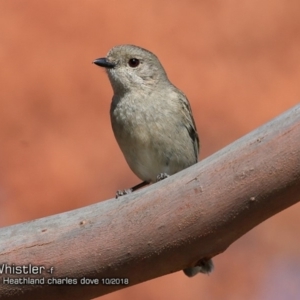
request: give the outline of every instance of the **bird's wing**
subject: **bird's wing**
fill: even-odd
[[[186,127],[191,138],[192,139],[194,148],[196,161],[198,161],[199,147],[200,147],[199,142],[199,138],[194,120],[189,102],[185,95],[181,92],[180,95],[179,99],[184,120],[185,127]]]

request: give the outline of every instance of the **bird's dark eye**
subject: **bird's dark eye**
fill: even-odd
[[[140,62],[139,59],[135,58],[130,58],[132,59],[129,59],[128,63],[130,67],[134,68],[138,66]]]

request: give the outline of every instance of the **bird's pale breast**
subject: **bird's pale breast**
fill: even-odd
[[[127,162],[132,170],[140,179],[150,182],[155,182],[158,174],[163,173],[171,175],[197,162],[197,157],[195,157],[193,142],[182,119],[178,117],[177,107],[161,101],[159,107],[157,107],[157,101],[146,101],[136,100],[129,97],[124,97],[121,99],[114,99],[111,109],[111,120],[114,133],[117,141],[124,155]],[[153,103],[156,103],[155,107]]]

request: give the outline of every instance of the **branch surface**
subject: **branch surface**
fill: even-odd
[[[225,148],[197,164],[158,183],[129,195],[117,199],[113,199],[64,213],[0,229],[0,272],[4,264],[19,266],[29,265],[45,267],[39,275],[14,274],[0,274],[0,295],[0,299],[89,299],[102,295],[167,274],[178,271],[192,265],[200,259],[214,256],[222,252],[236,240],[254,227],[275,214],[300,201],[300,105],[297,106],[231,144]],[[2,284],[5,279],[29,278],[44,278],[45,284],[39,285],[25,284]],[[129,284],[103,284],[102,279],[119,278],[129,280]],[[69,283],[52,285],[46,283],[54,278],[70,279]],[[98,284],[80,284],[81,278],[98,280]],[[113,283],[107,279],[105,283]]]

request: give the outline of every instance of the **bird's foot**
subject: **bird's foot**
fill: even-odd
[[[144,186],[149,184],[148,182],[144,181],[140,183],[133,187],[129,189],[122,190],[118,190],[116,194],[116,198],[129,194]]]
[[[129,189],[122,190],[118,190],[116,193],[116,199],[122,196],[129,194],[133,192],[132,188]]]
[[[192,277],[199,273],[208,274],[212,272],[214,268],[214,267],[213,263],[211,259],[201,259],[201,260],[197,262],[196,266],[188,268],[187,268],[183,270],[186,276],[191,277]]]
[[[158,174],[156,178],[156,182],[160,181],[169,177],[169,175],[165,173],[162,173]]]

